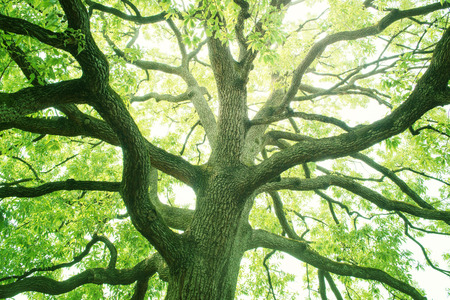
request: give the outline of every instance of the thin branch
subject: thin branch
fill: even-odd
[[[413,136],[419,135],[421,131],[426,130],[431,130],[447,137],[450,138],[450,135],[433,127],[430,125],[425,125],[427,126],[423,126],[417,129],[414,129],[411,125],[409,128],[410,131]]]
[[[408,167],[397,169],[392,171],[395,173],[396,173],[404,171],[409,171],[415,173],[424,177],[432,179],[440,182],[448,186],[450,186],[450,183],[436,177],[432,176],[420,171],[418,171]]]
[[[420,7],[407,10],[394,10],[384,17],[375,25],[353,31],[347,31],[331,34],[315,44],[310,50],[303,61],[297,68],[294,73],[290,87],[284,98],[284,102],[287,103],[292,100],[297,92],[303,76],[308,68],[317,57],[323,53],[327,46],[343,40],[353,40],[377,34],[381,32],[393,23],[401,19],[430,13],[434,11],[450,7],[450,3],[444,2],[443,4],[437,3]]]
[[[59,163],[58,163],[49,169],[45,171],[41,171],[42,174],[45,174],[50,172],[60,166],[71,160],[79,155],[80,154],[75,154],[71,156],[70,156]]]
[[[10,157],[17,160],[18,160],[23,163],[31,170],[37,181],[42,182],[44,181],[39,177],[39,176],[36,170],[34,169],[32,165],[23,159],[15,156]]]
[[[49,271],[52,272],[58,270],[62,268],[66,268],[71,267],[80,262],[88,255],[91,250],[93,245],[100,241],[104,243],[108,248],[110,252],[110,260],[108,266],[109,270],[115,269],[117,258],[117,251],[114,245],[104,236],[99,236],[96,234],[94,234],[91,240],[85,247],[84,251],[78,255],[74,257],[72,261],[67,263],[63,263],[55,265],[48,267],[38,268],[34,268],[28,271],[21,275],[16,275],[0,278],[0,282],[5,280],[16,279],[16,282],[28,277],[32,274],[38,272],[45,272]],[[0,288],[0,294],[1,292],[1,286]]]
[[[401,213],[397,214],[405,221],[405,229],[404,231],[406,236],[417,244],[420,248],[429,266],[447,276],[450,277],[450,270],[445,270],[438,267],[434,265],[432,261],[430,259],[424,246],[419,242],[412,236],[409,234],[408,227],[409,227],[407,222],[404,220],[406,219]]]
[[[272,255],[275,254],[276,250],[273,250],[267,254],[264,258],[263,261],[263,265],[265,269],[266,269],[269,286],[269,291],[272,295],[274,300],[276,300],[276,297],[274,289],[272,283],[269,267],[267,264],[267,262]]]
[[[373,160],[367,156],[359,153],[351,155],[351,156],[364,162],[390,179],[406,194],[420,206],[424,208],[431,209],[436,209],[424,200],[414,191],[401,179],[393,172],[387,168],[378,164]]]
[[[22,183],[31,181],[35,180],[32,178],[24,178],[26,179],[22,179],[11,182],[8,182],[0,183],[0,187],[8,187],[21,184]]]
[[[127,57],[126,53],[119,48],[111,39],[107,34],[105,28],[102,32],[103,36],[107,42],[116,54],[118,56],[124,59],[126,62],[144,70],[153,70],[160,71],[165,73],[177,75],[181,76],[181,69],[178,67],[174,67],[164,63],[155,62],[151,61],[139,60],[133,60]]]
[[[183,155],[184,152],[188,141],[190,136],[193,132],[196,127],[197,126],[201,124],[200,121],[197,121],[191,128],[187,135],[185,139],[185,143],[184,141],[183,146],[181,150],[180,151],[180,155]]]
[[[296,234],[295,230],[291,227],[286,217],[284,210],[282,201],[280,195],[275,191],[271,191],[273,192],[269,192],[274,204],[275,213],[283,230],[287,234],[289,238],[295,239],[299,239],[300,241],[300,237]]]
[[[447,223],[450,223],[450,211],[442,211],[433,209],[421,208],[401,201],[391,200],[376,192],[347,178],[331,175],[326,175],[310,179],[288,178],[284,178],[279,182],[273,182],[267,184],[257,191],[265,191],[285,189],[298,190],[305,190],[326,189],[331,185],[339,186],[369,201],[382,209],[389,211],[401,211],[419,217],[432,220],[441,220]]]
[[[90,10],[97,10],[114,15],[122,19],[134,22],[138,24],[151,24],[163,21],[165,21],[167,13],[166,12],[162,12],[158,14],[151,16],[143,17],[139,14],[134,16],[135,15],[128,15],[120,11],[120,10],[97,3],[90,0],[84,1],[90,6]],[[134,12],[138,13],[137,8]],[[133,5],[132,9],[134,10],[135,6]],[[127,1],[127,3],[131,3]]]

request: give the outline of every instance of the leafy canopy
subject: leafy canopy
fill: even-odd
[[[450,38],[448,1],[231,1],[135,1],[1,0],[0,11],[0,275],[0,297],[9,297],[24,292],[32,299],[164,298],[173,258],[164,241],[190,228],[193,210],[199,210],[201,183],[210,171],[248,168],[245,181],[252,195],[246,198],[248,221],[256,237],[246,247],[236,290],[236,298],[326,298],[327,291],[339,299],[378,299],[411,297],[417,299],[428,292],[414,277],[419,269],[448,281],[450,252],[435,256],[432,245],[447,242],[450,234],[449,123]],[[146,192],[162,223],[146,227],[139,215],[141,190]],[[41,276],[58,281],[73,278],[74,285],[55,290],[48,286],[37,288]],[[302,275],[296,275],[280,265],[288,253],[301,261]],[[97,274],[96,280],[88,279],[89,272]],[[237,90],[236,97],[226,97]],[[147,164],[140,155],[149,157]]]

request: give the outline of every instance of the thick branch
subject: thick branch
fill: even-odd
[[[422,300],[426,299],[426,297],[422,296],[414,287],[391,276],[385,272],[378,269],[356,266],[343,263],[338,263],[320,255],[308,246],[309,245],[305,242],[289,239],[261,230],[253,230],[252,240],[249,246],[250,249],[261,247],[282,251],[289,254],[302,261],[322,270],[344,276],[350,276],[363,279],[374,280],[383,283],[412,297],[413,299]]]
[[[305,179],[291,178],[283,179],[279,182],[269,183],[264,186],[260,191],[268,191],[284,189],[299,190],[307,190],[326,189],[332,185],[341,187],[351,192],[360,196],[376,205],[380,208],[390,211],[401,211],[416,216],[427,219],[436,220],[441,220],[447,223],[450,223],[450,211],[440,211],[433,209],[421,208],[401,201],[391,200],[372,190],[349,179],[342,177],[331,175],[326,175],[310,179]]]
[[[385,139],[404,131],[425,113],[435,107],[450,103],[450,93],[447,86],[450,79],[450,27],[444,34],[436,48],[429,68],[418,82],[416,87],[407,100],[388,116],[369,125],[360,125],[350,132],[329,138],[317,139],[306,139],[273,155],[256,167],[253,173],[255,182],[263,183],[278,175],[283,171],[293,166],[307,162],[316,161],[345,156],[365,149]]]
[[[146,101],[150,99],[155,99],[156,102],[165,101],[169,102],[176,103],[188,100],[190,100],[192,96],[189,91],[176,96],[174,96],[169,94],[165,94],[153,93],[155,92],[148,93],[142,96],[135,96],[130,99],[130,103],[137,102],[142,102]]]
[[[83,181],[78,181],[71,179],[64,181],[47,183],[36,187],[4,187],[0,188],[0,198],[9,197],[37,197],[51,193],[57,191],[68,190],[66,191],[78,190],[103,191],[118,192],[120,187],[120,182]]]
[[[82,117],[74,119],[68,119],[64,117],[39,118],[23,117],[19,117],[12,121],[8,122],[0,122],[0,131],[15,128],[25,131],[41,134],[57,135],[70,137],[79,136],[85,136],[99,139],[115,146],[119,146],[119,142],[115,134],[105,122],[96,118],[83,114]]]
[[[23,89],[14,93],[0,93],[0,122],[8,122],[13,120],[20,116],[22,116],[33,113],[48,107],[70,103],[86,103],[87,97],[84,86],[81,80],[77,79],[53,84],[49,84],[45,86],[37,86]]]
[[[164,267],[164,262],[159,255],[155,255],[150,258],[145,259],[130,269],[119,269],[97,268],[89,269],[64,281],[57,281],[46,277],[40,276],[26,278],[13,283],[0,286],[0,298],[9,298],[21,293],[31,291],[54,295],[64,294],[81,286],[91,283],[99,285],[103,284],[118,285],[128,285],[142,278],[150,277],[156,273],[160,269]]]
[[[6,32],[16,33],[20,35],[29,36],[35,38],[41,42],[46,44],[60,49],[67,50],[67,45],[72,42],[69,37],[61,33],[56,33],[46,29],[22,19],[10,17],[0,14],[0,29]]]

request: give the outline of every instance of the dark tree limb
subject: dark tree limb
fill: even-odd
[[[37,197],[51,193],[57,191],[68,190],[66,191],[78,190],[101,191],[118,192],[120,189],[120,182],[112,182],[90,181],[78,181],[71,179],[65,181],[46,183],[42,185],[34,187],[24,187],[20,186],[16,187],[0,187],[0,197]]]
[[[15,120],[7,122],[0,122],[0,131],[15,128],[25,131],[46,135],[57,135],[70,137],[79,136],[85,136],[99,139],[113,145],[118,146],[120,145],[116,135],[107,124],[103,121],[80,112],[80,114],[75,117],[73,116],[69,119],[65,117],[36,118],[28,117],[17,117]]]
[[[274,300],[276,300],[276,297],[271,278],[269,266],[268,266],[267,262],[273,254],[277,251],[273,250],[267,254],[264,258],[263,261],[263,265],[266,270],[269,287],[269,291],[272,295]]]
[[[326,290],[325,277],[324,273],[326,273],[321,269],[318,270],[319,288],[319,293],[321,297],[322,300],[326,300],[328,299],[326,295]]]
[[[285,178],[278,182],[269,183],[265,185],[263,191],[267,191],[284,189],[297,190],[305,190],[326,189],[331,185],[338,186],[347,190],[371,202],[380,208],[389,211],[401,211],[419,217],[432,220],[441,220],[447,223],[450,223],[450,211],[439,211],[439,210],[423,208],[399,201],[388,199],[380,194],[368,188],[349,179],[332,175],[326,175],[310,179]]]
[[[80,262],[88,255],[91,250],[93,245],[100,241],[104,243],[107,247],[110,252],[110,260],[107,268],[114,271],[117,260],[117,251],[114,245],[109,239],[104,236],[99,236],[95,233],[93,237],[85,247],[84,251],[75,257],[71,262],[58,264],[48,267],[38,268],[34,268],[28,271],[21,275],[11,276],[0,278],[0,282],[12,279],[14,279],[18,282],[23,279],[27,278],[34,273],[39,272],[52,272],[60,269],[65,268],[71,267]],[[1,292],[1,285],[0,287],[0,294]]]
[[[369,125],[361,125],[350,132],[329,138],[317,139],[306,139],[275,154],[254,168],[252,173],[253,182],[257,183],[256,187],[268,181],[289,168],[303,163],[344,156],[361,151],[385,139],[403,132],[425,113],[435,107],[450,104],[450,92],[448,88],[448,82],[450,78],[450,27],[437,45],[429,68],[418,82],[414,90],[403,104],[386,117]]]
[[[84,92],[84,83],[79,79],[75,79],[58,83],[50,84],[43,86],[38,86],[25,88],[14,93],[0,93],[0,123],[12,121],[19,117],[27,115],[41,110],[46,108],[63,104],[75,103],[79,104],[83,103],[87,103],[87,93]]]
[[[4,31],[32,37],[43,43],[62,50],[68,50],[68,45],[73,43],[69,36],[68,36],[63,33],[57,33],[46,29],[22,19],[10,17],[0,14],[0,29]]]
[[[373,160],[367,156],[359,153],[351,155],[351,156],[364,162],[390,179],[406,194],[420,206],[427,209],[436,209],[425,201],[401,179],[393,172],[387,168],[378,164]]]
[[[138,279],[135,285],[134,292],[131,298],[131,300],[143,300],[145,299],[145,295],[148,289],[148,285],[149,277],[143,277],[145,278]]]
[[[395,278],[383,271],[373,268],[357,266],[344,263],[339,263],[322,256],[316,252],[305,242],[285,238],[263,230],[253,230],[252,239],[248,247],[250,249],[261,247],[282,251],[287,253],[304,262],[322,270],[344,276],[350,276],[363,279],[374,280],[385,284],[412,297],[414,300],[427,300],[424,296],[411,285]]]
[[[296,239],[301,239],[297,234],[293,228],[292,228],[287,219],[285,214],[282,201],[280,195],[275,191],[273,191],[268,193],[271,197],[273,201],[275,212],[276,215],[283,230],[288,236],[289,238]]]
[[[142,17],[136,7],[133,5],[132,9],[135,11],[136,15],[128,15],[117,9],[103,5],[99,3],[94,2],[90,0],[86,0],[86,2],[92,10],[96,10],[111,14],[121,19],[134,22],[138,24],[151,24],[163,21],[165,21],[167,13],[163,12],[156,14],[157,15]],[[127,1],[127,4],[129,5],[132,3]]]
[[[343,300],[343,298],[333,279],[329,273],[328,272],[324,272],[324,275],[329,285],[337,300]]]
[[[53,295],[57,295],[66,293],[86,284],[90,283],[100,285],[104,284],[117,285],[128,285],[136,281],[146,277],[150,277],[164,267],[164,262],[160,255],[155,255],[140,262],[130,269],[122,269],[96,268],[86,270],[64,281],[58,281],[42,276],[29,277],[12,283],[0,286],[0,298],[9,298],[21,293],[30,291]]]

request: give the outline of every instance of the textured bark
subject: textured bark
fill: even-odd
[[[184,253],[182,262],[178,264],[176,268],[172,268],[169,283],[167,299],[234,299],[234,297],[241,258],[245,252],[250,233],[249,226],[243,214],[248,195],[242,188],[240,177],[236,175],[235,169],[228,172],[211,173],[198,195],[196,208],[191,225],[187,228],[183,236],[185,243],[189,246]]]
[[[234,1],[240,8],[236,29],[240,52],[238,62],[234,59],[228,44],[211,35],[207,40],[212,70],[217,87],[219,110],[217,121],[204,96],[205,92],[190,72],[189,61],[196,53],[187,53],[179,32],[172,20],[168,22],[177,39],[181,54],[181,66],[175,67],[162,63],[137,60],[132,63],[145,70],[157,70],[181,77],[187,85],[187,92],[178,98],[165,95],[164,99],[191,99],[210,142],[212,155],[206,165],[194,166],[182,158],[157,147],[144,138],[122,99],[110,86],[108,60],[96,45],[90,30],[90,15],[80,0],[59,0],[70,28],[83,34],[83,50],[78,47],[81,42],[70,38],[67,33],[55,33],[21,20],[0,15],[0,30],[32,37],[46,44],[69,52],[81,66],[82,78],[57,83],[23,89],[14,93],[0,93],[0,130],[15,128],[37,133],[70,136],[84,135],[94,137],[120,147],[123,152],[122,182],[69,181],[48,183],[34,187],[0,187],[0,197],[35,197],[62,190],[91,190],[120,192],[134,226],[158,252],[157,256],[143,261],[130,270],[117,270],[113,261],[108,268],[89,269],[61,283],[41,276],[22,278],[16,282],[0,286],[0,297],[11,297],[21,292],[34,291],[50,294],[65,293],[85,284],[130,284],[137,281],[135,299],[142,298],[147,287],[148,278],[158,271],[163,275],[168,267],[168,287],[166,299],[234,299],[240,264],[244,252],[259,246],[283,251],[319,269],[321,294],[325,297],[325,279],[333,286],[329,273],[379,281],[416,299],[425,299],[415,288],[380,270],[335,262],[318,254],[297,235],[284,213],[282,200],[275,191],[280,189],[303,190],[325,189],[332,185],[347,189],[385,210],[400,211],[422,218],[450,222],[450,212],[433,209],[393,173],[355,153],[402,132],[432,108],[450,103],[448,84],[450,77],[450,28],[436,47],[430,66],[406,101],[388,116],[372,124],[351,128],[338,120],[299,112],[293,116],[327,122],[342,128],[348,132],[332,137],[316,139],[291,133],[266,132],[270,122],[289,115],[288,104],[295,99],[306,70],[329,45],[340,41],[357,39],[377,34],[397,20],[435,11],[449,6],[448,1],[444,5],[434,4],[405,11],[393,10],[375,25],[355,31],[340,32],[326,37],[314,45],[294,73],[291,85],[287,90],[275,90],[251,123],[247,118],[247,81],[256,52],[246,49],[244,25],[249,13],[249,4],[245,1]],[[272,183],[284,171],[302,164],[348,155],[362,159],[388,176],[421,207],[389,199],[351,180],[332,175],[303,179],[285,179]],[[157,177],[155,168],[192,187],[196,194],[196,211],[170,207],[160,202],[157,195]],[[279,223],[290,239],[260,230],[253,230],[247,222],[254,194],[264,191],[270,191]],[[101,10],[131,21],[152,23],[162,21],[167,14],[163,13],[150,17],[131,16],[88,0],[91,9]],[[268,143],[278,144],[282,150],[254,166],[255,158]],[[55,106],[67,116],[42,119],[25,116]],[[10,47],[11,56],[28,78],[22,51]],[[90,104],[103,119],[83,115],[74,104]],[[290,1],[271,1],[273,8]],[[114,47],[115,54],[124,58],[126,53]],[[290,147],[282,138],[297,142]],[[255,30],[263,33],[260,22]]]

